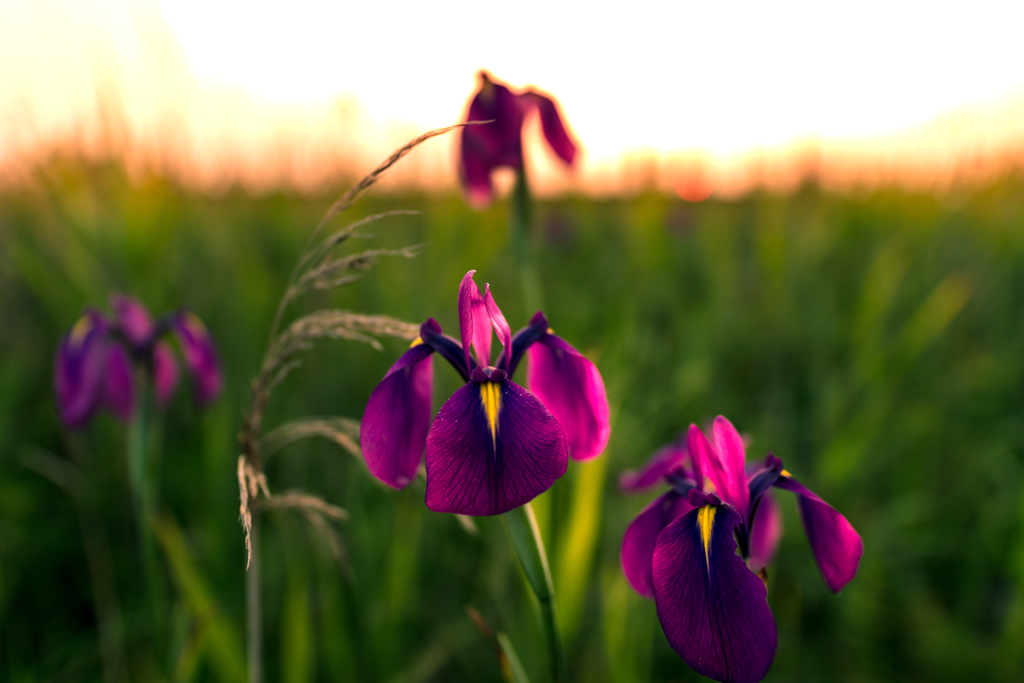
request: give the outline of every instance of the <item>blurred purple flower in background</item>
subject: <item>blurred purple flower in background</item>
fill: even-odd
[[[377,478],[396,489],[406,487],[416,475],[426,447],[426,505],[434,511],[476,515],[501,514],[526,503],[544,491],[566,471],[568,456],[581,461],[600,455],[610,435],[608,407],[602,378],[593,364],[550,330],[546,317],[539,311],[527,326],[513,336],[487,285],[482,296],[473,279],[474,271],[469,271],[461,282],[458,301],[461,342],[445,335],[432,317],[421,326],[420,336],[392,367],[370,397],[361,426],[360,439],[368,467]],[[443,355],[467,383],[445,402],[431,426],[432,354]],[[511,379],[524,353],[530,353],[529,392]],[[495,366],[491,366],[492,329],[504,349]]]
[[[485,206],[493,200],[492,172],[500,166],[520,170],[523,166],[522,128],[527,115],[534,110],[538,112],[544,136],[552,150],[568,165],[573,165],[578,149],[567,131],[556,103],[551,97],[533,90],[515,93],[505,85],[493,80],[486,71],[479,71],[480,88],[471,101],[466,121],[490,121],[488,123],[464,127],[461,132],[460,159],[459,169],[461,181],[472,205],[479,207]]]
[[[152,381],[157,403],[163,407],[168,403],[177,385],[179,374],[177,361],[171,346],[164,337],[172,333],[177,337],[193,380],[196,399],[201,406],[207,406],[219,393],[222,386],[222,376],[213,341],[202,322],[193,313],[182,311],[168,314],[155,321],[143,305],[135,298],[116,293],[109,300],[114,313],[112,318],[90,307],[61,341],[56,354],[54,366],[55,394],[62,422],[70,428],[83,428],[98,410],[106,408],[123,420],[130,420],[134,411],[136,390],[133,367],[141,368]]]
[[[771,561],[781,534],[781,514],[768,489],[773,487],[796,492],[802,520],[813,553],[827,587],[836,593],[856,575],[863,549],[861,538],[845,518],[784,470],[780,459],[770,454],[764,461],[746,465],[743,440],[728,420],[720,416],[713,421],[713,443],[693,424],[683,440],[659,450],[642,470],[623,474],[619,486],[633,492],[663,481],[673,487],[643,510],[626,530],[621,551],[622,570],[635,590],[656,602],[659,619],[671,645],[691,668],[718,681],[740,683],[764,678],[775,655],[777,632],[768,604],[765,566]]]

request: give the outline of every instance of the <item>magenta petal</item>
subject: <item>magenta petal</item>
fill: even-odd
[[[490,364],[490,350],[492,335],[492,325],[487,308],[478,288],[473,279],[476,270],[470,270],[464,277],[459,287],[458,303],[461,339],[467,369],[473,369],[470,360],[470,351],[471,345],[475,352],[480,365],[487,368]]]
[[[483,207],[493,199],[492,171],[498,167],[505,166],[517,169],[522,166],[521,130],[523,122],[523,114],[519,100],[508,88],[491,80],[486,73],[481,72],[481,87],[471,102],[467,115],[466,121],[486,121],[490,122],[462,127],[460,138],[459,177],[469,196],[470,201],[474,206]]]
[[[369,471],[384,483],[395,488],[404,488],[414,479],[422,459],[431,417],[432,366],[431,357],[433,350],[428,344],[419,343],[405,352],[373,391],[367,403],[360,429],[360,443]]]
[[[775,486],[796,493],[802,520],[811,549],[826,585],[832,592],[838,592],[856,575],[863,550],[863,540],[846,518],[811,491],[787,474],[783,474],[775,481]]]
[[[780,506],[770,492],[762,495],[758,504],[753,526],[750,532],[749,545],[748,565],[752,571],[758,571],[772,562],[783,531],[783,520]]]
[[[184,355],[186,364],[192,376],[197,401],[202,406],[208,405],[221,391],[223,380],[216,350],[207,328],[195,314],[186,311],[177,316],[173,324]]]
[[[675,443],[663,447],[657,451],[645,465],[639,469],[623,472],[619,479],[619,486],[621,490],[628,492],[638,492],[664,481],[665,476],[677,469],[685,468],[689,461],[689,454],[684,444]]]
[[[571,456],[577,460],[587,460],[598,456],[604,449],[610,436],[609,406],[602,378],[595,365],[562,339],[548,332],[528,349],[529,363],[527,374],[530,389],[556,418],[564,431]]]
[[[431,510],[478,516],[500,514],[524,504],[549,488],[553,482],[566,472],[568,457],[565,439],[558,423],[539,400],[523,388],[508,380],[497,382],[469,383],[460,389],[442,406],[427,437],[426,458],[426,504]],[[486,392],[496,392],[499,398],[493,435],[484,401]],[[491,393],[491,407],[495,404]]]
[[[577,153],[577,147],[569,135],[564,124],[557,104],[553,99],[535,91],[529,91],[521,96],[525,98],[529,98],[538,111],[544,136],[553,151],[567,164],[572,165]]]
[[[153,350],[153,378],[156,400],[158,405],[165,407],[170,401],[178,382],[179,376],[178,365],[170,345],[163,341],[155,343]]]
[[[482,155],[466,142],[468,128],[464,128],[462,134],[463,141],[461,145],[459,175],[462,184],[467,193],[470,204],[475,208],[482,209],[489,205],[493,201],[494,189],[491,177],[493,168]]]
[[[110,304],[116,316],[115,325],[127,339],[136,349],[140,349],[149,343],[155,330],[155,326],[151,316],[143,304],[134,297],[115,292],[110,295]]]
[[[646,598],[654,599],[655,593],[652,566],[653,557],[658,537],[662,530],[673,521],[693,509],[686,497],[674,490],[670,490],[653,501],[629,524],[624,536],[620,556],[621,565],[625,575],[635,590]]]
[[[492,297],[488,283],[485,288],[484,302],[489,319],[503,347],[504,366],[509,367],[511,359],[511,335],[510,328],[505,318]]]
[[[718,458],[712,463],[712,470],[716,476],[716,483],[722,498],[744,514],[748,508],[749,496],[745,466],[745,451],[742,439],[730,421],[719,415],[713,422],[713,431]]]
[[[704,675],[726,683],[755,683],[765,676],[773,660],[777,642],[776,626],[767,603],[765,585],[735,553],[734,529],[741,517],[731,506],[723,505],[718,507],[698,508],[679,518],[663,530],[658,539],[653,560],[653,573],[658,616],[670,645],[691,668]],[[715,510],[706,550],[703,541],[698,516],[702,510]]]
[[[107,348],[107,357],[104,375],[104,403],[116,416],[125,421],[131,419],[134,409],[134,389],[131,363],[123,346],[115,342],[110,342]]]
[[[81,428],[89,421],[102,401],[108,342],[105,322],[98,313],[91,311],[82,317],[61,341],[54,359],[54,388],[56,400],[62,422],[70,428]]]

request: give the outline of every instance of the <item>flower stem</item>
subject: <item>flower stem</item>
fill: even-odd
[[[561,640],[557,624],[553,584],[545,550],[531,506],[527,503],[503,515],[506,527],[529,583],[540,604],[544,628],[549,651],[552,679],[556,683],[562,683],[565,679],[565,669]]]
[[[520,272],[524,301],[528,315],[543,308],[543,294],[536,266],[534,253],[529,241],[529,230],[532,219],[531,195],[526,175],[525,168],[520,168],[517,173],[510,206],[510,238]]]
[[[154,426],[154,396],[151,387],[143,383],[135,408],[133,418],[129,423],[127,433],[129,480],[136,516],[139,539],[139,547],[148,606],[153,625],[152,640],[155,656],[160,659],[162,644],[166,642],[165,623],[165,596],[160,566],[153,534],[153,525],[156,513],[157,467],[158,454],[155,449]]]

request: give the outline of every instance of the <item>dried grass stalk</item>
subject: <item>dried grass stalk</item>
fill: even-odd
[[[357,280],[362,276],[356,273],[369,271],[381,256],[400,256],[413,259],[421,250],[423,245],[415,245],[398,250],[382,249],[374,249],[347,256],[329,260],[325,258],[318,266],[302,274],[294,285],[287,290],[285,300],[289,302],[311,290],[325,290],[349,284]]]
[[[358,421],[340,417],[309,417],[288,422],[278,427],[263,437],[261,444],[261,451],[266,459],[286,446],[301,439],[318,436],[331,440],[358,458],[363,458],[358,442],[360,425]]]
[[[316,496],[298,491],[291,491],[267,498],[260,502],[260,509],[283,509],[287,508],[294,509],[304,512],[315,512],[339,522],[348,520],[348,513],[343,509],[328,503]]]

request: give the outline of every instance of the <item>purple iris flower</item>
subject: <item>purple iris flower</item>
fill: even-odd
[[[185,311],[168,314],[155,321],[145,307],[135,298],[116,293],[109,300],[115,315],[109,317],[90,307],[59,344],[54,364],[55,392],[62,421],[70,428],[83,428],[98,410],[107,409],[126,422],[133,416],[135,399],[134,367],[141,367],[152,379],[157,405],[166,406],[178,384],[179,372],[176,357],[165,336],[172,333],[177,337],[193,380],[197,400],[203,407],[214,399],[222,387],[221,371],[212,339],[202,322],[192,313]]]
[[[796,493],[806,535],[826,586],[836,593],[856,575],[863,549],[862,539],[847,520],[782,468],[782,461],[770,453],[764,461],[746,464],[743,440],[729,421],[719,415],[712,424],[713,442],[693,424],[684,439],[657,452],[642,470],[624,474],[619,485],[628,490],[640,490],[663,480],[672,486],[639,514],[627,529],[620,554],[626,578],[639,593],[656,601],[658,616],[670,644],[691,668],[718,681],[740,683],[759,681],[766,675],[776,651],[777,631],[768,603],[764,567],[772,560],[781,532],[781,514],[769,491],[773,487]]]
[[[480,71],[481,86],[469,106],[466,121],[489,121],[489,123],[463,127],[461,134],[460,165],[460,178],[472,204],[485,207],[493,198],[492,171],[502,166],[518,170],[523,167],[522,128],[527,115],[534,110],[538,112],[544,136],[552,150],[568,165],[572,166],[578,149],[564,126],[557,104],[551,97],[533,90],[515,93],[504,84],[494,81],[486,71]]]
[[[391,487],[404,488],[414,479],[425,454],[426,478],[426,504],[431,510],[479,516],[501,514],[526,503],[544,491],[566,471],[569,456],[583,461],[600,455],[610,435],[608,405],[602,378],[594,365],[549,328],[547,319],[540,311],[514,337],[487,284],[483,296],[473,280],[474,271],[469,271],[461,282],[458,301],[461,342],[445,335],[433,317],[422,324],[419,336],[386,374],[369,398],[361,426],[360,441],[370,473]],[[431,424],[432,355],[436,352],[446,359],[467,383],[446,401]],[[528,375],[529,391],[511,380],[524,353],[530,356]],[[495,366],[491,364],[492,329],[503,348]]]

